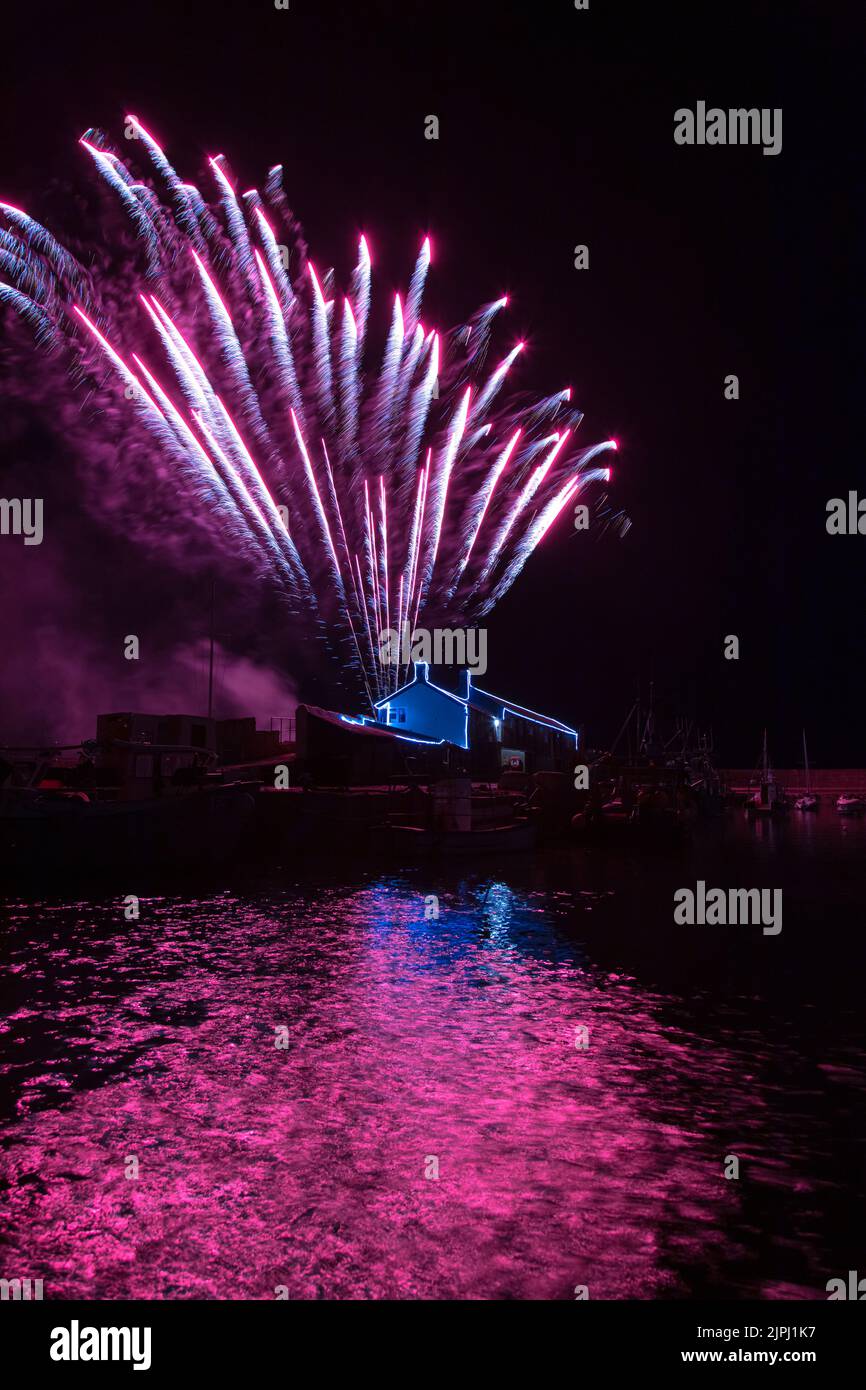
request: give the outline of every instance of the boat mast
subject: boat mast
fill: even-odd
[[[805,774],[806,780],[806,792],[808,795],[811,791],[810,778],[810,773],[808,761],[806,738],[805,729],[802,729]]]

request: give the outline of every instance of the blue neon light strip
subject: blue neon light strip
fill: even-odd
[[[405,741],[432,746],[439,746],[448,741],[444,739],[424,739],[396,733],[387,725],[387,730],[392,737]],[[383,727],[380,721],[363,718],[357,720],[343,714],[339,716],[342,721],[355,726],[381,729]]]

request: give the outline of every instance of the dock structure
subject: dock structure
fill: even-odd
[[[812,792],[829,796],[847,794],[866,796],[866,768],[826,769],[815,769],[810,766],[809,773]],[[773,773],[776,783],[789,795],[801,795],[807,790],[804,768],[774,768]],[[734,793],[745,793],[755,787],[755,769],[723,769],[720,775],[725,786]]]

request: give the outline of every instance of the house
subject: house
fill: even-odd
[[[414,679],[375,704],[377,722],[407,737],[439,740],[470,752],[470,764],[473,775],[497,779],[502,771],[532,772],[556,770],[566,772],[573,769],[579,732],[559,721],[489,693],[473,684],[471,672],[463,667],[458,673],[458,682],[454,691],[431,681],[428,663],[414,662]]]

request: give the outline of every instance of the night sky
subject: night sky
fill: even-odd
[[[631,4],[594,0],[580,13],[571,1],[399,4],[293,0],[285,13],[266,0],[230,5],[140,3],[24,8],[6,35],[0,196],[36,209],[44,184],[85,176],[74,143],[86,127],[118,128],[130,109],[154,130],[178,168],[197,178],[206,155],[224,151],[246,188],[277,162],[316,259],[347,281],[360,228],[371,237],[378,286],[403,287],[424,231],[435,238],[426,314],[445,327],[507,290],[510,320],[498,341],[528,340],[517,386],[549,392],[571,384],[585,442],[617,438],[611,501],[634,521],[625,539],[575,534],[564,516],[489,621],[489,689],[585,727],[594,746],[610,743],[636,693],[654,679],[660,718],[683,715],[713,726],[722,763],[753,764],[766,723],[776,765],[796,763],[803,723],[815,765],[865,765],[862,644],[865,536],[828,536],[826,501],[866,487],[857,384],[863,367],[862,294],[863,25],[856,6],[817,3]],[[165,648],[202,637],[207,621],[202,593],[169,592],[175,582],[75,508],[74,466],[46,430],[7,406],[0,441],[1,495],[41,495],[62,514],[62,552],[0,539],[3,589],[16,591],[2,628],[6,673],[0,681],[0,737],[27,731],[23,711],[49,699],[39,648],[48,629],[70,659],[97,665],[119,631],[154,633]],[[783,152],[767,158],[758,147],[679,147],[673,142],[674,110],[696,104],[783,109]],[[286,671],[303,698],[336,699],[284,635],[245,631],[235,617],[223,642],[232,653]],[[740,636],[740,661],[723,660],[725,635]],[[590,270],[573,268],[575,244],[589,245]],[[724,377],[739,376],[740,400],[724,400]],[[425,116],[439,116],[440,140],[424,140]],[[45,578],[45,564],[64,580],[63,602]]]

